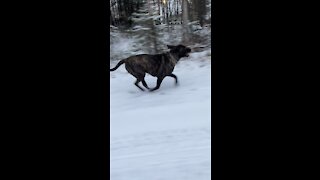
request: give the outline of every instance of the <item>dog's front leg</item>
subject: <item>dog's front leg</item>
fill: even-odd
[[[162,82],[164,78],[159,78],[158,76],[157,83],[156,87],[150,90],[151,91],[153,91],[159,89]]]
[[[175,82],[177,86],[178,83],[178,79],[177,76],[172,73],[168,75],[166,75],[174,78],[175,78]]]

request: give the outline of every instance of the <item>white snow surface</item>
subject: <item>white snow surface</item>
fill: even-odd
[[[211,51],[204,51],[206,52],[190,53],[189,57],[180,59],[173,73],[177,75],[179,80],[179,85],[175,86],[174,79],[170,77],[166,77],[162,83],[160,89],[153,92],[145,91],[140,91],[134,84],[135,78],[126,71],[123,65],[115,71],[110,73],[110,120],[111,133],[110,136],[110,162],[111,180],[207,180],[211,179],[211,66]],[[147,75],[145,79],[150,88],[155,87],[157,78]],[[112,62],[110,66],[114,67],[117,62]]]

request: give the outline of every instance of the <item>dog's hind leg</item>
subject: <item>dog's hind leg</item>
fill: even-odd
[[[166,75],[174,78],[175,78],[175,83],[178,84],[178,80],[177,76],[171,73],[172,74]]]
[[[145,80],[144,79],[143,77],[142,82],[143,86],[147,88],[148,89],[150,89],[147,84]]]
[[[137,79],[135,83],[134,83],[140,90],[144,91],[144,89],[137,84],[141,81]]]
[[[141,90],[143,91],[145,90],[138,85],[138,84],[140,81],[138,78],[134,84]]]
[[[153,91],[159,89],[162,82],[164,78],[158,78],[157,80],[157,84],[155,88],[154,88],[149,91]]]
[[[144,91],[144,90],[137,84],[141,81],[144,87],[148,89],[150,89],[144,79],[145,75],[145,73],[134,73],[134,75],[137,79],[136,83],[135,84],[138,88]]]

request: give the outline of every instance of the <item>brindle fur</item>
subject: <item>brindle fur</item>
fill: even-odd
[[[188,53],[191,52],[191,49],[187,47],[182,45],[174,46],[167,45],[170,50],[170,52],[159,54],[152,55],[148,54],[142,54],[134,56],[121,60],[114,68],[110,69],[110,71],[115,71],[120,65],[124,64],[127,71],[135,77],[137,78],[136,82],[134,83],[140,90],[145,91],[141,86],[137,83],[142,82],[143,86],[151,91],[159,89],[162,82],[165,77],[168,76],[175,78],[176,85],[178,82],[177,76],[172,73],[176,64],[180,58],[184,57],[188,57]],[[157,84],[155,88],[150,89],[144,79],[146,74],[147,73],[151,75],[157,77]]]

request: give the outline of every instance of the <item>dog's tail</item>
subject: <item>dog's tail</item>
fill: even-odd
[[[114,71],[118,68],[123,64],[125,63],[125,60],[121,60],[114,68],[110,69],[110,71]]]

